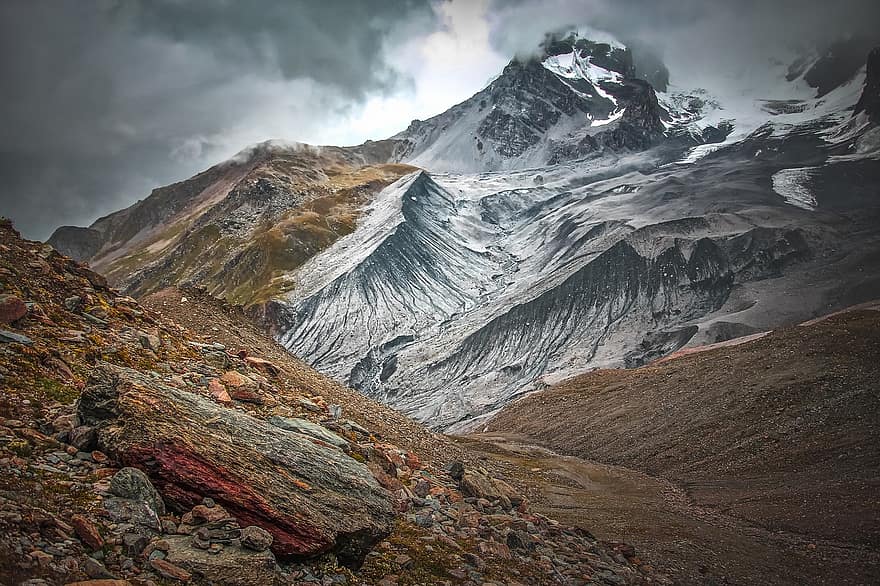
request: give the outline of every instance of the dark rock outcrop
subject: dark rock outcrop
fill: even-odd
[[[58,251],[78,261],[87,261],[97,254],[104,243],[104,237],[99,231],[89,228],[70,226],[62,226],[55,230],[47,242]]]
[[[880,46],[873,49],[870,53],[867,60],[867,70],[864,88],[860,99],[855,108],[854,114],[865,112],[874,123],[880,123]]]
[[[317,443],[303,435],[282,430],[266,422],[220,406],[200,396],[164,385],[134,370],[100,363],[95,369],[77,405],[77,422],[96,427],[99,448],[122,464],[146,471],[169,505],[182,509],[192,507],[208,496],[222,506],[243,525],[258,525],[273,535],[273,553],[285,558],[304,558],[332,551],[345,566],[357,567],[374,544],[389,534],[394,519],[390,495],[381,488],[365,466],[335,449]]]

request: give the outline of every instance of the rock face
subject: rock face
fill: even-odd
[[[85,261],[91,259],[100,249],[103,244],[103,236],[99,231],[89,228],[70,226],[62,226],[55,231],[47,242],[60,252],[78,261]]]
[[[78,421],[96,427],[99,447],[117,461],[146,471],[167,502],[179,508],[189,508],[208,496],[229,511],[242,525],[258,525],[273,535],[273,553],[286,558],[303,558],[331,551],[345,564],[356,568],[373,545],[390,532],[394,515],[389,494],[381,488],[365,466],[332,448],[317,444],[305,436],[283,430],[262,421],[220,406],[200,396],[165,386],[135,371],[105,364],[98,364],[77,406]]]
[[[866,76],[863,92],[860,99],[855,108],[855,114],[865,112],[875,124],[880,124],[880,47],[875,47],[868,56]]]
[[[424,121],[415,121],[403,132],[393,137],[403,143],[394,154],[418,166],[435,171],[464,172],[507,169],[558,163],[607,151],[641,151],[660,141],[665,130],[661,120],[667,113],[660,107],[651,84],[637,76],[632,51],[620,44],[597,43],[572,35],[561,39],[549,38],[539,58],[512,61],[488,87],[444,113]],[[662,64],[652,63],[647,77],[663,82]]]

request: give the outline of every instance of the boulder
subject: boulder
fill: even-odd
[[[111,478],[110,489],[111,493],[118,497],[144,502],[155,512],[158,517],[165,514],[165,506],[161,497],[151,483],[148,477],[140,469],[127,467],[120,470]]]
[[[24,301],[15,295],[4,294],[0,294],[0,322],[7,323],[11,323],[16,321],[28,314],[28,308]]]
[[[337,449],[318,444],[300,433],[292,433],[193,393],[168,386],[131,369],[98,362],[77,404],[77,421],[95,427],[100,448],[122,465],[136,467],[146,472],[169,504],[180,510],[190,509],[207,496],[223,507],[244,526],[255,525],[267,530],[273,537],[272,552],[283,558],[305,558],[332,551],[345,566],[358,567],[373,545],[391,533],[393,521],[393,502],[390,494],[379,486],[367,467]]]
[[[510,485],[502,480],[491,477],[481,471],[464,471],[460,481],[460,488],[462,493],[469,496],[491,500],[499,500],[506,505],[509,504],[514,507],[519,506],[523,501],[523,497],[516,492]]]
[[[267,550],[271,547],[273,539],[271,534],[259,527],[253,526],[249,526],[241,530],[241,543],[243,547],[256,551],[263,551]]]
[[[275,559],[271,552],[266,550],[260,552],[238,547],[224,547],[213,552],[190,547],[190,538],[186,536],[173,536],[165,539],[168,545],[168,550],[164,561],[180,568],[208,583],[220,586],[257,586],[270,585],[276,582],[276,566]]]

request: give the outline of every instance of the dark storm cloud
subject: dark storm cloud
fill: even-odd
[[[770,59],[781,56],[783,50],[821,45],[852,35],[877,39],[880,35],[876,26],[880,19],[880,3],[876,0],[522,0],[492,0],[493,30],[492,43],[502,51],[523,53],[531,51],[547,32],[572,25],[585,25],[612,33],[621,41],[636,40],[653,46],[662,52],[673,73],[685,78],[696,69],[698,76],[733,68],[761,67]]]
[[[250,142],[274,137],[298,139],[319,133],[323,121],[376,93],[388,92],[405,82],[384,62],[384,47],[435,27],[434,14],[427,2],[399,0],[352,0],[235,2],[230,0],[145,0],[141,1],[7,0],[0,5],[0,214],[12,217],[27,236],[43,239],[61,223],[88,224],[100,213],[114,211],[149,193],[150,188],[183,178]]]

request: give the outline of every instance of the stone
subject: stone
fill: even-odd
[[[4,294],[0,294],[0,323],[12,323],[26,316],[28,312],[27,306],[23,300],[14,295]]]
[[[138,333],[138,340],[143,348],[157,353],[161,347],[161,340],[158,336],[142,331]]]
[[[243,547],[259,552],[267,550],[272,546],[273,538],[270,533],[259,527],[255,526],[248,526],[241,530],[241,543]]]
[[[189,582],[192,577],[190,573],[165,559],[154,559],[150,561],[150,566],[163,577],[165,578],[178,580],[184,582]]]
[[[464,464],[460,461],[457,460],[450,463],[446,466],[446,469],[449,474],[451,478],[457,481],[461,480],[464,474]]]
[[[482,556],[506,559],[511,559],[512,557],[510,550],[507,545],[493,541],[481,541],[478,545],[478,550]]]
[[[504,500],[507,509],[520,505],[524,499],[507,483],[499,479],[492,478],[478,471],[465,471],[460,481],[460,488],[462,493],[467,496],[491,500]]]
[[[267,420],[270,424],[278,428],[312,437],[339,448],[348,448],[348,442],[336,434],[319,425],[307,420],[298,418],[291,418],[276,416],[272,416]]]
[[[198,394],[171,387],[135,370],[98,362],[77,403],[77,420],[97,428],[99,448],[124,466],[142,467],[169,504],[185,509],[196,505],[207,494],[245,525],[258,525],[273,535],[272,552],[283,557],[309,557],[333,552],[342,565],[358,568],[371,547],[390,533],[394,519],[392,495],[382,489],[367,467],[337,449],[322,445],[303,435],[291,433],[233,409],[225,408]]]
[[[244,359],[246,364],[250,367],[262,371],[271,376],[277,376],[280,371],[278,367],[268,360],[254,357],[245,357]]]
[[[104,540],[94,523],[82,515],[73,515],[70,523],[78,537],[82,542],[93,550],[101,549],[104,545]]]
[[[94,428],[90,426],[78,425],[71,430],[69,434],[69,443],[80,451],[93,451],[97,444],[97,434]]]
[[[122,539],[127,555],[134,557],[141,555],[141,554],[149,543],[149,539],[145,535],[137,533],[124,533]]]
[[[186,570],[201,581],[221,586],[247,586],[270,585],[276,583],[277,572],[275,558],[269,550],[259,551],[236,547],[217,548],[214,552],[192,548],[188,546],[189,537],[175,536],[166,539],[170,547],[164,561]]]
[[[102,563],[92,557],[85,557],[83,564],[83,570],[89,578],[96,579],[115,579],[116,577],[108,571]]]
[[[221,383],[219,379],[213,378],[208,382],[208,391],[214,399],[221,403],[227,404],[232,402],[232,399],[227,391],[226,387]]]
[[[247,376],[237,371],[231,370],[223,374],[220,379],[231,398],[240,401],[261,404],[265,401],[259,392],[258,384],[253,380]]]
[[[164,502],[145,473],[134,467],[125,467],[116,472],[110,482],[110,492],[114,495],[122,498],[146,503],[157,516],[163,516],[166,511]]]
[[[33,340],[32,340],[26,336],[5,330],[0,329],[0,343],[17,343],[25,346],[29,346],[33,345]]]
[[[127,580],[121,580],[113,578],[100,578],[96,580],[83,580],[79,582],[68,582],[63,586],[131,586],[131,582]]]
[[[204,504],[200,504],[194,507],[191,512],[191,520],[196,524],[210,523],[212,522],[225,520],[230,518],[230,516],[226,510],[221,506],[217,506],[215,502],[210,508]]]

